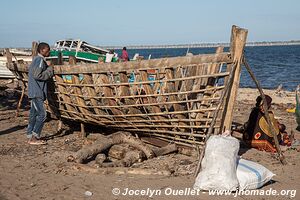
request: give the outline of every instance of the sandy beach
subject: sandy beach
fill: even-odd
[[[54,119],[47,122],[43,131],[43,135],[49,138],[48,145],[40,146],[32,146],[26,143],[26,137],[25,133],[28,120],[29,105],[27,101],[20,113],[20,117],[15,118],[15,107],[20,93],[12,87],[1,86],[0,131],[0,199],[6,200],[17,199],[23,200],[48,199],[73,199],[156,199],[228,199],[228,196],[211,196],[207,193],[201,193],[197,195],[188,194],[174,195],[165,192],[171,190],[184,190],[193,186],[195,178],[193,176],[197,157],[175,154],[158,157],[133,166],[137,168],[147,168],[155,170],[171,171],[170,176],[121,174],[103,174],[96,170],[87,170],[65,160],[68,152],[76,151],[84,145],[92,144],[98,133],[103,132],[100,128],[83,140],[79,136],[80,131],[77,126],[71,131],[62,135],[54,136],[58,122]],[[275,190],[279,192],[283,190],[295,190],[300,191],[299,175],[300,155],[297,149],[290,149],[284,152],[288,164],[283,166],[273,154],[252,149],[247,149],[241,146],[240,155],[244,158],[260,163],[276,174],[272,182],[265,186],[260,190]],[[273,99],[272,107],[278,120],[286,125],[289,133],[294,132],[296,138],[300,140],[300,132],[296,131],[296,123],[294,115],[285,110],[295,106],[295,92],[282,91],[278,93],[273,90],[264,90],[266,94],[270,95]],[[242,124],[247,121],[250,112],[255,103],[258,93],[257,89],[243,88],[238,90],[238,96],[234,110],[234,124]],[[299,193],[295,196],[281,195],[247,196],[249,195],[238,196],[234,199],[299,199]],[[121,195],[128,190],[158,190],[162,193],[150,197],[149,193],[134,195]],[[119,190],[121,194],[113,196],[112,191]]]

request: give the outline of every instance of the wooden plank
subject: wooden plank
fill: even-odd
[[[167,82],[166,87],[168,91],[169,92],[176,92],[177,90],[175,88],[175,82],[171,81],[173,82]],[[174,69],[170,68],[168,69],[166,69],[166,79],[170,79],[169,80],[174,78]],[[181,105],[177,103],[172,104],[174,111],[182,111],[186,109]],[[168,101],[177,102],[179,101],[178,95],[170,95],[168,99]],[[178,119],[187,119],[186,115],[184,114],[177,114],[173,116]],[[179,122],[178,125],[186,125],[189,123],[183,122]]]
[[[83,107],[86,106],[86,102],[84,98],[82,97],[83,93],[82,91],[82,87],[75,86],[72,88],[74,93],[79,95],[81,96],[77,96],[73,99],[71,98],[72,101],[75,100],[77,101],[77,104],[83,106],[81,107],[77,107],[78,111],[83,115],[80,115],[84,118],[90,119],[92,114],[92,112],[90,112],[87,108]],[[75,74],[77,75],[72,75],[72,82],[74,82],[76,84],[80,84],[80,82],[79,75]],[[70,64],[75,64],[76,62],[76,58],[72,56],[70,56],[69,59]]]
[[[152,106],[148,106],[151,108],[149,110],[150,112],[151,113],[146,115],[149,116],[151,114],[156,113],[163,113],[158,105],[154,105]],[[143,88],[145,92],[146,95],[153,95],[153,90],[149,84],[143,84]],[[140,71],[140,75],[143,82],[144,81],[148,80],[148,75],[147,71]],[[149,103],[156,103],[157,101],[158,100],[154,97],[152,96],[148,96],[147,99]],[[166,119],[166,117],[164,116],[153,116],[154,119]],[[167,123],[157,123],[160,124],[169,124]],[[164,128],[163,128],[161,129],[168,130]]]
[[[119,94],[120,97],[125,96],[130,96],[131,94],[129,85],[119,86],[120,93]],[[125,102],[123,103],[126,105],[136,105],[138,101],[138,98],[127,98],[125,99],[120,100]],[[121,84],[122,83],[128,83],[128,77],[126,72],[119,72],[119,76]],[[135,107],[127,107],[128,111],[127,114],[142,114],[141,110],[140,110]],[[144,120],[148,118],[144,117],[134,117],[131,119],[134,119],[139,120],[137,119]],[[146,124],[148,124],[147,122]]]
[[[193,103],[193,107],[195,107],[199,109],[211,107],[211,101],[205,101],[213,96],[214,98],[216,94],[215,95],[216,92],[212,90],[210,90],[205,92],[201,95],[201,98],[199,94],[197,95],[199,100],[201,99],[200,103],[194,104]],[[198,87],[210,88],[215,86],[215,78],[210,79],[208,78],[203,78],[196,84],[201,84],[196,87]],[[213,63],[209,65],[210,67],[204,68],[209,70],[203,73],[206,73],[204,74],[218,73],[219,71],[220,65],[218,64]],[[205,118],[209,118],[213,116],[212,115],[211,112],[206,112],[202,113],[197,113],[196,118],[196,119],[200,119],[204,117],[205,115]],[[223,47],[219,47],[216,49],[216,53],[222,53],[224,48]],[[203,123],[198,122],[195,124],[200,125]],[[207,121],[206,124],[207,126]]]
[[[32,44],[32,58],[33,58],[38,55],[37,49],[38,47],[38,42],[33,41]]]
[[[6,60],[7,58],[7,63],[10,64],[12,64],[12,60],[12,55],[8,48],[6,48],[5,50]],[[9,66],[10,66],[10,65],[7,65]],[[14,69],[13,67],[12,69]],[[12,66],[14,65],[11,65]]]
[[[236,100],[237,95],[237,91],[239,87],[241,70],[241,63],[244,51],[244,49],[246,42],[248,30],[240,28],[236,26],[233,26],[232,29],[231,38],[231,42],[230,51],[233,57],[233,61],[236,65],[236,70],[235,70],[233,82],[231,87],[226,98],[223,115],[224,123],[223,125],[222,123],[223,130],[231,130],[233,115],[234,104]],[[230,70],[230,66],[229,69],[227,70]]]
[[[173,95],[178,95],[179,92],[168,92],[169,93],[151,94],[147,95],[141,94],[134,95],[128,96],[122,96],[122,98],[140,98],[153,97],[157,97]],[[201,93],[211,90],[216,91],[221,90],[225,87],[223,86],[217,86],[215,87],[211,87],[204,89],[195,90],[183,92],[180,92],[181,93],[179,94]],[[103,97],[96,96],[95,99],[120,99],[121,97],[117,96],[101,96]],[[86,96],[75,94],[73,94],[65,93],[71,96],[75,96],[90,97],[85,95]],[[109,84],[104,85],[106,86],[102,86],[103,88],[106,87],[110,87]]]
[[[180,81],[191,81],[190,84],[191,85],[188,90],[185,89],[184,91],[186,91],[191,90],[194,80],[197,79],[203,78],[202,80],[205,78],[221,78],[225,77],[229,75],[229,72],[220,72],[222,73],[208,74],[199,74],[195,76],[191,76],[185,75],[185,77],[174,78],[170,79],[150,80],[145,81],[131,82],[132,83],[126,82],[119,83],[113,82],[114,83],[111,82],[107,84],[96,84],[98,87],[105,86],[115,87],[116,86],[131,86],[145,84],[159,84],[168,82],[173,81],[173,82]],[[93,87],[95,84],[90,84],[82,83],[78,84],[72,83],[64,83],[64,85],[73,86],[88,86]],[[211,66],[211,64],[206,64],[203,71],[205,71],[202,73],[207,73],[208,70],[206,66]],[[204,82],[202,85],[207,83],[203,81],[201,82]],[[58,83],[61,84],[63,83]],[[156,88],[158,87],[153,87]]]
[[[57,85],[57,88],[59,96],[63,101],[61,102],[67,102],[68,104],[63,104],[66,108],[66,109],[71,111],[77,113],[77,111],[75,107],[69,104],[71,104],[72,103],[71,99],[69,95],[65,94],[66,92],[66,90],[65,86],[61,85]],[[63,78],[59,75],[55,75],[55,78],[56,82],[64,82]],[[69,117],[74,117],[74,121],[76,119],[79,119],[79,116],[74,114],[68,113],[67,115],[71,116]],[[65,113],[67,112],[62,112]]]
[[[137,61],[128,62],[114,63],[92,64],[79,64],[75,66],[66,66],[68,65],[60,66],[55,66],[54,69],[55,74],[67,74],[90,73],[100,73],[113,72],[126,71],[141,70],[154,69],[169,68],[173,66],[185,65],[194,64],[207,63],[220,62],[231,63],[232,61],[231,55],[228,53],[222,53],[220,54],[207,54],[199,55],[188,57],[187,56],[181,57],[168,58],[156,59]]]
[[[85,130],[85,125],[82,123],[80,123],[81,127],[81,133],[80,134],[82,138],[86,138],[87,134]]]
[[[85,87],[85,88],[88,94],[87,98],[91,99],[90,100],[90,103],[92,107],[92,108],[97,115],[106,115],[106,113],[102,110],[98,104],[99,101],[96,98],[92,98],[97,96],[97,92],[96,92],[94,87],[88,86]],[[85,83],[93,84],[92,74],[85,74],[83,75],[84,79],[83,79]],[[111,120],[111,122],[113,125],[112,118],[110,115],[107,115],[107,117],[94,117],[97,118],[99,120],[104,121]],[[108,124],[110,124],[109,122]]]
[[[106,109],[111,111],[113,115],[119,115],[118,117],[112,116],[114,119],[119,120],[127,121],[126,117],[121,117],[125,115],[124,114],[119,108],[109,108],[111,109]],[[103,89],[103,93],[105,97],[115,97],[113,90],[111,87],[112,86],[103,86],[102,89]],[[99,74],[99,82],[103,84],[108,84],[110,83],[108,78],[107,73],[103,73]],[[113,106],[117,106],[118,104],[116,100],[116,98],[112,98],[110,99],[104,99],[103,102],[107,105]]]

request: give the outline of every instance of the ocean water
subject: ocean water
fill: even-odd
[[[285,90],[289,90],[291,91],[295,90],[298,84],[300,84],[300,45],[293,45],[289,46],[265,46],[245,47],[245,53],[246,57],[256,77],[260,82],[263,88],[270,89],[276,89],[281,83]],[[131,59],[135,53],[138,53],[146,59],[151,53],[151,58],[160,58],[165,57],[184,56],[188,50],[185,48],[173,48],[175,49],[170,48],[168,49],[129,49],[128,52]],[[254,89],[255,85],[251,78],[243,66],[241,77],[240,87],[250,87]],[[190,48],[189,51],[195,55],[199,54],[208,53],[214,53],[216,48]],[[121,51],[117,51],[120,56]],[[225,48],[225,52],[229,50]]]

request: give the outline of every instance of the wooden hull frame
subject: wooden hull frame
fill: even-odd
[[[76,59],[70,57],[70,64],[54,65],[54,76],[49,83],[48,111],[60,119],[75,120],[82,123],[94,124],[111,128],[135,132],[140,135],[157,138],[172,143],[195,147],[202,147],[214,113],[217,109],[218,105],[222,104],[214,127],[214,133],[218,134],[231,127],[233,108],[239,84],[241,68],[241,62],[248,31],[233,25],[232,30],[230,52],[224,52],[222,47],[218,48],[215,54],[206,54],[191,56],[136,61],[119,63],[76,64]],[[8,67],[26,87],[28,78],[28,63],[15,63],[8,53]],[[224,101],[220,101],[220,97],[226,87],[229,87],[229,91]],[[72,76],[72,81],[65,82],[63,78],[64,75]],[[228,80],[234,66],[235,68],[232,80]]]

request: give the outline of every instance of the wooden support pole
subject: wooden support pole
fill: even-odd
[[[267,122],[269,126],[268,125],[269,132],[271,132],[272,133],[275,145],[279,158],[279,159],[283,165],[287,164],[287,163],[283,154],[280,148],[279,143],[277,136],[276,131],[273,124],[272,123],[269,115],[267,103],[264,93],[261,86],[260,85],[259,81],[255,78],[254,74],[251,69],[248,63],[245,58],[244,56],[243,59],[243,63],[251,77],[255,83],[258,89],[263,100],[263,107],[266,119]]]
[[[233,115],[234,104],[236,100],[238,90],[240,81],[241,67],[242,58],[247,37],[248,30],[240,28],[234,25],[233,27],[232,25],[231,42],[230,50],[232,57],[233,55],[233,61],[236,65],[236,69],[234,73],[234,77],[231,88],[226,99],[223,116],[224,121],[223,126],[223,131],[227,130],[231,130]],[[231,70],[232,66],[228,68],[229,72]]]
[[[83,123],[79,124],[81,125],[81,136],[82,138],[86,138],[87,135],[85,131],[85,127]]]
[[[61,119],[59,119],[58,122],[57,132],[60,133],[58,132],[62,131],[62,129],[63,123]]]
[[[63,56],[62,52],[58,52],[57,63],[57,65],[63,65],[64,64],[63,61]],[[70,56],[70,61],[69,59],[70,64],[75,64],[76,62],[76,58],[72,56]]]
[[[26,86],[24,82],[22,82],[22,89],[21,96],[18,102],[16,112],[16,117],[20,116],[19,115],[20,107],[21,107],[25,92],[26,88]]]
[[[25,93],[26,87],[25,83],[22,80],[22,89],[21,96],[18,102],[16,112],[16,117],[18,117],[19,116],[19,112],[23,99]],[[8,48],[6,48],[5,51],[5,53],[8,65],[12,64],[12,56],[13,56],[11,52],[10,52]],[[17,63],[17,60],[16,61]]]
[[[35,41],[33,41],[32,44],[32,57],[33,59],[36,55],[37,57],[38,52],[37,51],[38,43]]]
[[[8,48],[5,49],[6,60],[7,58],[7,63],[10,64],[12,63],[12,55]]]

